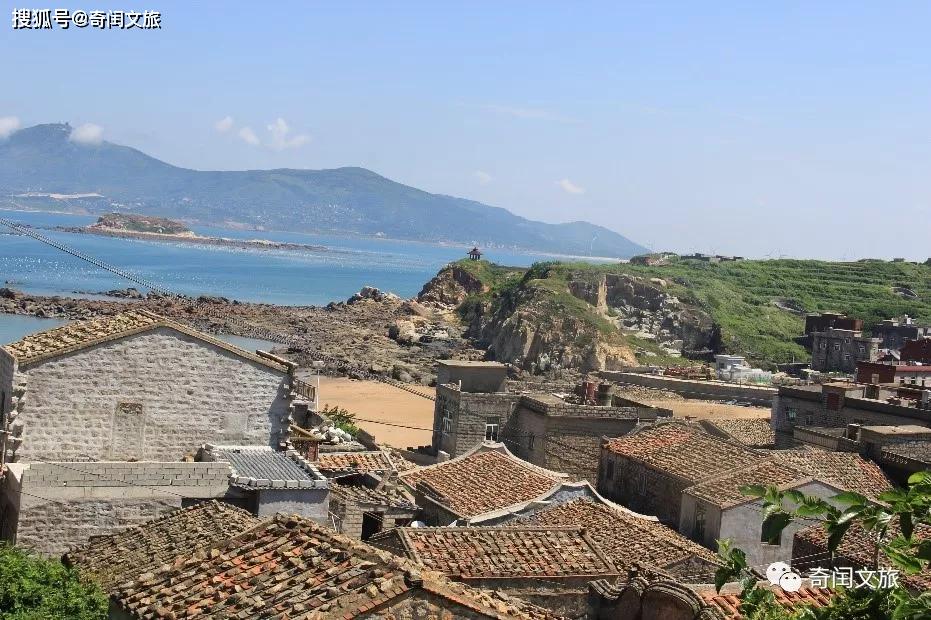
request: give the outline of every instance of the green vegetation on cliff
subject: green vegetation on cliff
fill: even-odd
[[[660,320],[668,309],[667,297],[673,297],[689,312],[709,317],[714,326],[709,335],[713,348],[750,357],[756,361],[777,363],[807,359],[808,353],[792,340],[803,333],[805,313],[837,311],[862,319],[866,325],[907,314],[922,322],[931,322],[931,265],[871,260],[844,263],[807,260],[777,260],[710,263],[696,260],[675,260],[666,265],[562,263],[538,263],[519,277],[510,276],[516,270],[497,267],[483,261],[459,263],[491,290],[493,313],[503,304],[518,304],[527,299],[547,299],[545,312],[578,318],[606,336],[626,331],[618,328],[609,288],[606,307],[597,308],[593,303],[606,279],[620,287],[644,286],[661,297],[649,310]],[[656,343],[633,336],[633,331],[623,336],[641,355],[641,361],[669,361],[656,358]],[[471,295],[461,307],[466,311],[478,298]]]

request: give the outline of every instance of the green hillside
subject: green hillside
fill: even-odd
[[[549,289],[551,300],[566,314],[587,315],[586,319],[602,331],[612,330],[590,304],[584,303],[569,294],[570,284],[594,287],[607,274],[625,274],[645,279],[658,278],[664,281],[664,290],[688,305],[709,315],[720,332],[720,350],[745,355],[757,361],[778,363],[809,358],[806,350],[792,340],[803,333],[805,313],[836,311],[863,319],[867,327],[883,319],[907,314],[922,322],[931,323],[931,265],[870,260],[847,263],[800,260],[778,260],[711,263],[694,260],[675,260],[668,265],[654,266],[623,264],[548,263],[536,265],[522,278],[500,278],[502,270],[489,267],[470,266],[478,277],[493,275],[497,304],[517,298],[514,292],[519,289]],[[907,298],[895,289],[909,289],[918,298]]]

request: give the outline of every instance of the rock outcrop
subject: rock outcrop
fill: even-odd
[[[469,295],[487,292],[488,287],[472,274],[456,264],[446,266],[423,287],[417,297],[417,301],[421,303],[430,304],[446,307],[455,307],[463,303]]]

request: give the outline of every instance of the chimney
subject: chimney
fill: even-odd
[[[857,423],[849,423],[846,428],[845,437],[852,441],[859,441],[859,437],[861,425]]]

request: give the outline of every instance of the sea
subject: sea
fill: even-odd
[[[173,242],[126,239],[55,231],[48,228],[85,226],[97,220],[95,216],[23,211],[0,211],[2,218],[42,229],[37,231],[56,242],[135,275],[168,291],[193,296],[205,295],[281,305],[321,305],[346,299],[367,285],[410,298],[446,264],[464,257],[468,247],[372,238],[347,237],[276,231],[249,231],[191,226],[198,235],[244,239],[259,239],[319,246],[308,250],[251,249]],[[10,231],[0,225],[0,285],[40,295],[82,296],[130,286],[145,289],[94,265],[24,235],[6,234]],[[486,249],[485,258],[502,265],[528,266],[537,261],[565,258],[547,254]],[[9,342],[30,332],[36,323],[0,316],[0,343]]]

